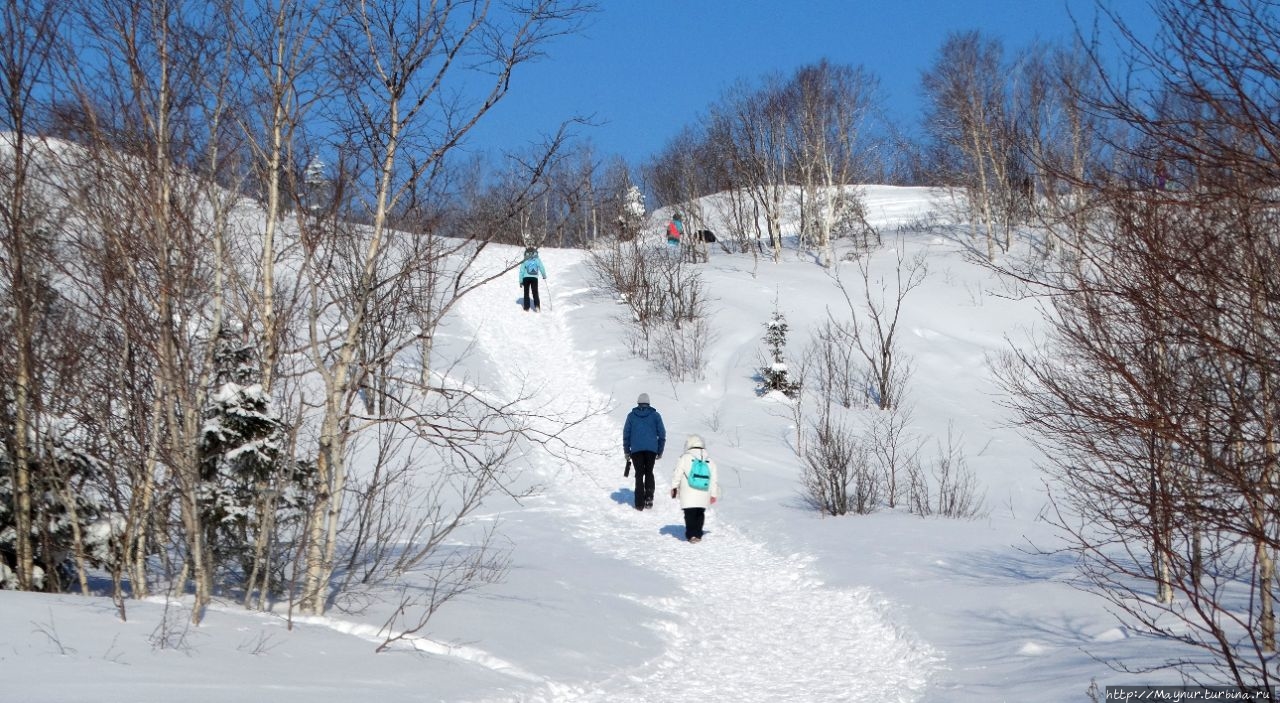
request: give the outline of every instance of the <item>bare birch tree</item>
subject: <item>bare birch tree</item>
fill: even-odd
[[[255,176],[264,210],[254,309],[261,329],[262,351],[260,355],[262,387],[271,393],[283,336],[276,280],[278,232],[288,209],[304,186],[296,181],[298,166],[316,155],[295,151],[305,144],[303,129],[307,114],[322,94],[314,76],[322,72],[323,48],[330,18],[326,16],[327,5],[268,0],[261,0],[248,6],[229,5],[228,20],[237,33],[236,45],[248,55],[246,73],[255,78],[247,82],[239,124],[252,154]]]
[[[1274,683],[1276,510],[1275,340],[1280,313],[1274,271],[1280,257],[1276,205],[1277,86],[1280,82],[1276,7],[1251,0],[1233,5],[1166,0],[1155,5],[1163,30],[1151,44],[1119,25],[1133,69],[1155,78],[1150,81],[1098,73],[1099,92],[1075,94],[1100,123],[1088,138],[1102,145],[1109,168],[1075,171],[1063,159],[1049,176],[1079,190],[1090,209],[1061,221],[1062,265],[1021,276],[1046,294],[1051,332],[1048,347],[1021,353],[1006,373],[1020,416],[1045,448],[1059,523],[1092,589],[1108,600],[1128,626],[1186,647],[1158,665],[1176,668],[1192,680],[1243,686]]]
[[[955,154],[954,172],[939,175],[965,188],[972,221],[983,226],[986,257],[995,260],[997,246],[1008,249],[1007,232],[1001,233],[1001,213],[998,206],[1002,192],[1009,189],[1009,157],[1005,75],[1000,44],[974,31],[950,35],[940,50],[933,67],[923,75],[922,82],[927,102],[926,130],[941,146]]]
[[[334,35],[335,76],[348,100],[349,132],[356,140],[349,146],[365,160],[362,183],[368,225],[353,253],[359,267],[338,321],[323,319],[319,310],[312,314],[310,354],[324,387],[316,453],[317,487],[310,513],[300,603],[303,611],[321,613],[326,609],[329,584],[336,565],[349,446],[356,419],[352,412],[364,374],[358,366],[360,345],[386,281],[382,277],[383,256],[396,244],[391,219],[416,181],[430,175],[468,132],[508,91],[513,68],[536,57],[540,45],[556,33],[572,29],[585,7],[579,3],[545,1],[521,8],[498,8],[486,2],[444,2],[428,8],[403,6],[398,3],[348,3]],[[449,89],[450,80],[465,72],[468,65],[480,66],[488,81],[472,102],[458,103]],[[319,290],[323,281],[310,271],[312,289]]]
[[[198,621],[214,590],[213,571],[201,516],[203,483],[198,458],[201,412],[211,379],[213,346],[210,333],[222,315],[220,261],[233,200],[206,186],[218,182],[226,145],[223,130],[227,123],[230,40],[215,8],[184,8],[161,3],[107,2],[81,5],[77,36],[90,60],[69,65],[67,81],[82,119],[83,150],[67,150],[70,197],[79,218],[93,229],[78,235],[79,258],[69,264],[68,274],[84,286],[81,291],[103,303],[92,308],[102,321],[103,344],[128,340],[103,356],[117,362],[110,377],[121,386],[139,389],[128,411],[145,420],[145,430],[131,432],[135,445],[117,447],[133,455],[121,463],[133,473],[111,482],[126,523],[133,595],[147,593],[148,560],[156,554],[179,559],[169,575],[171,589],[194,589],[193,620]],[[147,378],[130,378],[128,372],[149,369]],[[95,289],[93,278],[107,283]]]
[[[49,215],[32,180],[32,154],[38,143],[38,89],[50,79],[59,41],[59,25],[65,12],[56,3],[12,0],[3,6],[3,24],[0,28],[0,66],[4,67],[3,82],[0,86],[0,143],[5,149],[0,169],[0,285],[7,302],[0,314],[4,322],[4,357],[13,361],[6,365],[5,382],[0,408],[5,428],[3,448],[11,504],[0,507],[11,516],[13,531],[13,556],[18,588],[27,589],[36,587],[34,534],[41,524],[33,520],[32,466],[36,464],[32,439],[42,433],[39,423],[42,387],[37,331],[41,326],[41,299],[53,253],[43,219]]]
[[[747,226],[743,233],[749,240],[767,242],[774,261],[781,257],[783,242],[782,224],[787,188],[787,110],[780,79],[771,75],[757,89],[745,82],[737,83],[711,110],[707,120],[705,148],[701,151],[708,157],[727,164],[726,185],[738,195],[744,196],[750,207],[741,209],[739,222]]]
[[[831,266],[835,259],[833,236],[839,233],[840,222],[852,216],[860,216],[861,204],[854,188],[865,173],[870,156],[863,130],[876,103],[877,82],[863,68],[832,64],[826,60],[798,69],[786,85],[790,131],[788,164],[794,171],[801,190],[801,219],[800,234],[805,244],[810,236],[823,266]]]
[[[904,399],[905,384],[910,375],[910,362],[902,357],[898,340],[898,326],[903,304],[908,295],[922,284],[927,276],[928,268],[923,253],[907,258],[900,243],[893,251],[897,261],[891,276],[874,277],[868,255],[857,259],[859,278],[853,293],[837,274],[835,280],[845,299],[849,314],[848,321],[833,326],[867,363],[867,392],[880,410],[897,408]]]

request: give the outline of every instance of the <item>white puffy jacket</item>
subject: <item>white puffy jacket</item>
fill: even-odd
[[[676,491],[682,508],[708,508],[713,497],[718,499],[720,495],[718,469],[714,461],[708,457],[700,437],[692,434],[686,441],[684,453],[677,460],[670,484]],[[688,486],[688,476],[694,457],[706,460],[709,466],[710,480],[709,490],[699,490]]]

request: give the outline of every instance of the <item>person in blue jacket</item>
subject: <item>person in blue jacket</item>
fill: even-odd
[[[654,485],[653,471],[656,459],[661,459],[665,447],[666,433],[660,413],[650,406],[648,393],[641,393],[638,397],[636,407],[631,410],[626,419],[623,430],[623,450],[631,459],[635,474],[635,510],[641,510],[653,507]]]
[[[538,280],[539,276],[545,281],[547,277],[546,270],[538,255],[537,249],[529,246],[525,251],[525,257],[518,268],[518,276],[523,289],[523,309],[529,312],[531,305],[535,312],[540,312],[540,301],[538,287]]]

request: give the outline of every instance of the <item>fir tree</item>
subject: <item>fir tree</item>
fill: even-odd
[[[76,555],[81,554],[86,565],[105,566],[112,558],[117,523],[106,509],[104,499],[95,486],[103,471],[102,463],[76,448],[69,439],[70,422],[57,421],[41,429],[33,452],[27,455],[32,477],[33,515],[32,542],[34,549],[36,588],[47,591],[67,591],[77,578]],[[17,584],[8,568],[15,553],[16,523],[13,513],[12,454],[0,444],[0,556],[0,588],[15,588]]]
[[[218,571],[224,575],[237,571],[245,578],[251,572],[260,530],[271,524],[279,524],[276,511],[288,512],[288,504],[277,504],[281,469],[285,462],[285,429],[263,387],[255,382],[258,371],[253,348],[237,340],[235,330],[225,330],[217,337],[215,354],[216,386],[204,410],[200,449],[201,477],[200,503],[206,540]]]
[[[761,381],[760,393],[764,394],[773,391],[780,391],[788,397],[793,397],[799,392],[800,383],[790,378],[784,355],[787,340],[788,326],[784,316],[776,304],[771,320],[765,325],[766,331],[763,339],[768,351],[768,363],[761,368],[759,374]]]
[[[629,241],[635,238],[642,226],[646,212],[643,193],[637,186],[628,184],[621,200],[617,221],[620,231],[620,240]]]

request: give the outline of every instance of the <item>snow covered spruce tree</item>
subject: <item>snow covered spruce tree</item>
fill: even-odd
[[[68,259],[62,263],[94,319],[93,368],[81,381],[91,389],[76,417],[87,427],[110,425],[109,430],[86,439],[111,473],[106,487],[114,508],[124,519],[128,577],[113,572],[117,596],[127,587],[134,597],[145,596],[156,582],[175,593],[191,593],[190,620],[198,623],[213,595],[213,570],[201,520],[199,451],[201,414],[211,372],[212,338],[221,310],[226,261],[219,259],[229,226],[226,190],[218,187],[225,140],[215,135],[230,109],[222,71],[228,70],[227,22],[215,12],[195,13],[172,4],[108,0],[74,6],[81,61],[66,65],[66,95],[73,96],[83,148],[64,153],[75,184],[64,190],[79,226],[65,228]]]
[[[239,332],[227,325],[215,341],[216,377],[203,414],[200,444],[201,481],[199,495],[201,517],[218,587],[241,586],[247,603],[257,588],[262,596],[281,591],[286,555],[279,547],[278,531],[296,526],[309,478],[290,457],[286,432],[271,399],[257,380],[260,370],[254,348],[241,341]]]
[[[766,329],[763,339],[767,352],[758,373],[760,381],[759,392],[765,394],[777,391],[788,397],[793,397],[799,392],[800,382],[791,376],[785,358],[785,353],[789,328],[784,315],[778,307],[775,300],[775,309],[769,322],[764,325]]]
[[[74,583],[82,593],[89,593],[88,580],[91,567],[103,567],[118,558],[118,543],[114,540],[116,523],[104,504],[99,488],[104,472],[100,462],[78,450],[66,434],[72,423],[50,422],[43,426],[26,456],[30,481],[32,522],[28,528],[32,563],[29,583],[23,584],[6,563],[16,551],[18,525],[14,513],[13,457],[8,451],[0,451],[0,551],[6,557],[0,564],[0,588],[57,591],[69,590]]]
[[[616,211],[617,209],[618,240],[623,241],[630,241],[639,235],[646,213],[644,194],[631,180],[624,167],[618,174]]]

